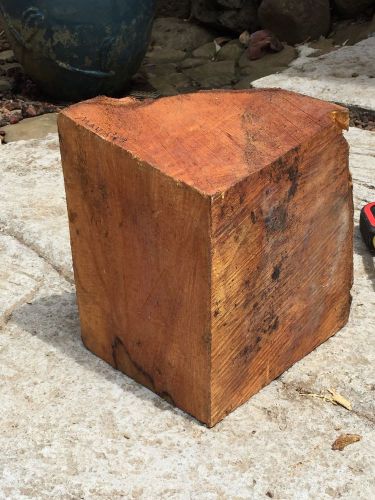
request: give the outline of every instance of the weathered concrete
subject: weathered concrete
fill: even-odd
[[[57,113],[49,113],[39,116],[25,119],[16,124],[3,127],[2,129],[6,134],[5,139],[7,143],[14,142],[19,140],[40,139],[45,138],[50,133],[57,133]]]
[[[365,108],[375,110],[375,60],[374,56],[375,50],[375,35],[352,46],[344,47],[319,57],[306,58],[306,46],[300,48],[302,55],[291,64],[289,68],[278,74],[271,75],[252,82],[253,86],[258,88],[271,87],[279,87],[315,97],[348,105],[354,105]]]
[[[119,499],[123,498],[224,499],[369,499],[375,490],[375,369],[375,278],[374,259],[367,252],[359,236],[357,224],[359,209],[365,202],[375,199],[375,134],[352,129],[346,134],[352,146],[351,165],[354,180],[356,213],[355,278],[351,319],[348,326],[210,431],[90,354],[81,344],[74,288],[69,282],[71,269],[66,216],[56,134],[44,139],[13,143],[0,147],[0,180],[2,188],[0,203],[0,294],[0,313],[3,326],[0,337],[0,499]],[[300,393],[325,391],[332,387],[352,401],[353,411]],[[330,449],[333,442],[342,432],[360,434],[362,439],[341,452]]]

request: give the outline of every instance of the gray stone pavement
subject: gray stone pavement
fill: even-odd
[[[375,35],[352,46],[345,46],[318,57],[314,57],[314,53],[308,46],[299,46],[300,57],[293,61],[288,69],[284,70],[280,73],[270,75],[252,82],[253,86],[257,88],[264,87],[278,87],[312,96],[318,98],[336,102],[351,106],[357,106],[375,111]]]
[[[356,214],[355,247],[355,279],[352,311],[349,325],[263,390],[213,429],[209,430],[89,353],[81,344],[71,264],[66,210],[57,135],[52,133],[45,138],[13,142],[0,147],[0,462],[0,499],[119,499],[123,498],[220,499],[372,499],[375,491],[375,276],[374,259],[365,249],[358,232],[359,209],[364,203],[375,199],[375,133],[351,128],[346,135],[351,145],[351,169],[353,174]],[[305,393],[325,394],[331,388],[348,398],[353,406],[352,412],[320,398],[301,395]],[[342,433],[360,434],[361,440],[340,451],[332,451],[331,444]]]

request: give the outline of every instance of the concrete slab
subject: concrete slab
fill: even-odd
[[[67,224],[67,214],[57,134],[52,134],[41,140],[19,141],[0,146],[0,182],[2,189],[2,195],[0,199],[0,229],[28,246],[45,259],[68,279],[73,280],[72,264],[70,254],[69,234]]]
[[[1,128],[6,134],[5,139],[7,143],[14,142],[19,140],[40,139],[45,137],[50,133],[57,133],[57,113],[49,113],[32,118],[27,118],[16,124],[6,126]]]
[[[278,74],[274,74],[257,80],[252,83],[255,88],[277,87],[298,92],[314,97],[349,105],[354,105],[368,109],[375,110],[375,59],[373,55],[375,51],[375,35],[352,46],[344,47],[319,57],[307,57],[307,54],[311,54],[311,49],[305,46],[300,47],[300,57],[292,63],[289,68]]]
[[[86,351],[80,340],[78,316],[71,276],[66,214],[56,135],[40,140],[17,142],[0,148],[0,180],[5,200],[0,200],[0,258],[5,269],[0,276],[3,297],[1,304],[2,331],[0,337],[0,498],[23,499],[125,499],[254,499],[273,498],[283,500],[372,498],[375,487],[375,457],[373,451],[375,436],[375,275],[374,262],[358,235],[358,211],[365,201],[375,200],[375,133],[351,129],[346,135],[352,146],[351,159],[356,205],[355,277],[352,312],[349,325],[210,431]],[[325,392],[332,387],[352,401],[352,412],[319,398],[301,394]],[[342,433],[361,434],[361,440],[341,452],[331,450],[332,443]]]

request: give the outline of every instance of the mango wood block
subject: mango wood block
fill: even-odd
[[[232,92],[213,91],[140,102],[128,98],[120,100],[99,98],[72,106],[60,114],[59,123],[76,283],[83,341],[90,351],[210,427],[345,325],[348,318],[352,280],[353,203],[351,178],[348,167],[348,147],[341,130],[348,125],[348,111],[338,106],[282,90],[273,89]]]

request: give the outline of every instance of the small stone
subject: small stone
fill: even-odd
[[[23,111],[23,117],[25,118],[29,118],[34,117],[38,115],[37,111],[34,105],[30,104],[31,105],[27,105]]]
[[[313,41],[308,44],[310,48],[316,49],[316,52],[314,52],[309,55],[306,56],[309,57],[316,57],[327,53],[330,52],[335,49],[334,43],[333,39],[321,37],[319,40]]]
[[[21,109],[21,102],[18,100],[11,100],[13,99],[6,101],[3,104],[3,108],[9,111],[17,110]]]
[[[234,90],[244,90],[252,88],[252,81],[254,81],[254,78],[250,76],[246,76],[246,77],[240,79],[233,87]]]
[[[223,46],[217,54],[216,59],[216,60],[220,61],[225,60],[229,60],[238,61],[244,51],[244,48],[240,42],[236,40],[230,42]]]
[[[23,119],[23,116],[21,111],[19,110],[14,110],[16,111],[11,111],[9,117],[9,123],[12,125],[17,123]]]
[[[186,51],[191,51],[215,38],[214,34],[202,27],[176,18],[157,18],[154,22],[151,40],[151,46],[156,47],[161,47],[164,49],[170,49]]]
[[[205,44],[202,46],[193,51],[193,56],[199,58],[213,59],[215,57],[216,53],[216,48],[215,43],[212,42]]]
[[[10,91],[12,87],[10,81],[6,79],[1,78],[0,81],[0,92],[5,92]]]
[[[0,52],[0,64],[5,63],[11,63],[15,62],[15,59],[13,50],[7,50]]]
[[[182,61],[185,58],[186,54],[183,50],[169,49],[164,49],[158,48],[148,53],[146,57],[146,61],[150,63],[156,64],[160,64],[178,62]]]
[[[201,87],[204,88],[218,88],[232,85],[237,81],[234,61],[222,61],[220,62],[210,62],[195,68],[185,70],[184,73]]]
[[[152,77],[157,76],[167,76],[175,74],[177,70],[177,64],[173,63],[165,63],[167,64],[151,65],[145,64],[142,68],[142,72],[143,72],[148,80]]]
[[[188,69],[196,67],[207,63],[207,59],[203,58],[186,58],[186,59],[182,61],[179,65],[179,68],[182,69]]]
[[[183,92],[192,87],[191,81],[185,74],[181,73],[170,73],[166,72],[165,74],[154,75],[149,78],[149,82],[158,92],[162,96],[168,96],[175,95],[181,92]]]
[[[270,53],[257,60],[250,60],[245,52],[238,61],[241,75],[251,76],[253,81],[268,75],[282,71],[297,57],[297,50],[293,47],[286,45],[282,51],[277,53]]]
[[[13,62],[15,63],[7,63],[1,66],[1,68],[6,76],[8,77],[12,77],[12,78],[18,75],[23,73],[23,67],[18,63]]]

